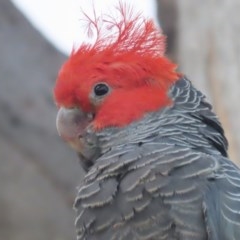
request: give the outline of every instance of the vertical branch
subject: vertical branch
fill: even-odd
[[[240,10],[240,5],[238,0],[225,0],[219,1],[215,0],[211,1],[205,0],[200,1],[196,0],[183,0],[177,1],[178,15],[178,51],[177,55],[181,70],[194,81],[196,86],[206,94],[213,104],[216,111],[223,125],[225,132],[230,144],[230,156],[236,163],[240,158],[240,113],[238,104],[240,93],[240,56],[240,21],[238,17]]]
[[[167,37],[167,54],[172,60],[176,61],[177,59],[177,26],[178,16],[177,5],[176,0],[157,0],[157,14],[160,24],[161,27],[164,33]]]

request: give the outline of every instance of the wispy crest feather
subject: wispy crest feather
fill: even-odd
[[[133,8],[129,6],[125,3],[120,2],[116,8],[117,14],[114,15],[118,17],[111,16],[107,14],[97,17],[95,10],[93,10],[93,18],[84,13],[86,24],[87,32],[90,39],[95,37],[94,43],[85,43],[81,45],[78,49],[73,50],[73,54],[79,51],[83,52],[87,50],[88,51],[100,52],[105,51],[114,51],[114,55],[123,53],[122,52],[126,53],[126,51],[131,52],[137,53],[141,55],[149,55],[153,57],[160,57],[164,55],[165,51],[165,37],[158,28],[154,25],[153,21],[149,19],[145,19],[141,13],[134,13]]]

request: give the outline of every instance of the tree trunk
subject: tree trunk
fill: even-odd
[[[176,0],[157,0],[157,14],[161,28],[163,32],[167,37],[167,54],[175,63],[177,60],[177,25],[178,13],[177,9]]]
[[[170,27],[176,31],[174,35],[176,37],[174,49],[174,57],[179,64],[179,70],[188,76],[201,91],[205,93],[211,102],[223,125],[227,137],[229,141],[229,147],[230,158],[240,165],[240,108],[238,102],[240,94],[240,22],[239,18],[240,6],[240,0],[201,0],[183,0],[179,1],[175,0],[171,0],[171,9],[178,9],[172,18],[177,20],[175,22],[175,27]],[[162,13],[170,7],[164,7],[167,1],[161,0],[158,1]],[[170,15],[175,13],[171,12],[167,11],[165,15]],[[162,21],[166,20],[159,17]]]
[[[55,119],[57,110],[52,99],[52,90],[58,70],[66,56],[61,54],[38,33],[12,4],[9,0],[0,0],[0,44],[1,48],[0,61],[0,164],[0,239],[11,240],[53,240],[74,239],[75,234],[74,225],[74,213],[72,209],[72,204],[75,194],[75,188],[81,176],[81,169],[73,152],[60,139],[55,128]]]

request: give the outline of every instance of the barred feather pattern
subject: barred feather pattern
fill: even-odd
[[[221,126],[209,103],[207,103],[202,93],[196,90],[185,77],[177,81],[169,91],[169,96],[173,99],[174,105],[147,115],[142,119],[124,128],[109,128],[98,133],[99,142],[102,152],[101,156],[89,170],[79,187],[75,203],[75,208],[77,212],[76,225],[78,239],[91,240],[119,239],[149,240],[239,240],[240,232],[240,171],[227,157],[227,143]]]

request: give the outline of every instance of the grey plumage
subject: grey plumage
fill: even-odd
[[[168,93],[174,104],[157,112],[147,113],[144,118],[123,128],[109,128],[97,133],[98,144],[100,151],[79,187],[75,203],[75,208],[77,212],[76,224],[78,239],[91,240],[121,239],[144,240],[165,240],[238,240],[240,235],[240,171],[227,157],[227,143],[221,126],[209,103],[207,103],[203,94],[195,89],[185,77],[176,82]],[[92,135],[91,127],[87,134]]]

